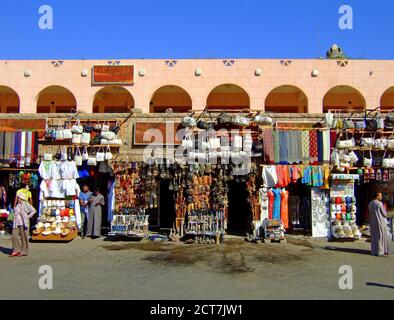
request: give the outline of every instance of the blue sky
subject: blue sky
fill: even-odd
[[[234,0],[113,0],[109,1],[87,0],[2,0],[0,10],[0,59],[46,59],[169,58],[316,58],[323,56],[332,43],[337,43],[342,46],[346,54],[352,58],[379,59],[394,59],[394,1],[390,0],[369,1],[365,0]],[[51,5],[54,11],[54,30],[44,30],[38,28],[39,7],[45,4]],[[340,16],[337,9],[345,3],[353,7],[354,30],[340,30],[338,23]]]

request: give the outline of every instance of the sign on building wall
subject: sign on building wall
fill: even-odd
[[[134,84],[134,65],[123,65],[121,66],[94,66],[92,73],[92,84],[97,85],[109,84],[128,85]]]
[[[179,130],[182,128],[180,123],[166,122],[136,122],[134,126],[134,145],[151,145],[151,144],[160,146],[161,145],[179,145],[182,141],[182,137],[179,137]]]

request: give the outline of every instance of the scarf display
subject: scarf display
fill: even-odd
[[[8,167],[13,164],[16,164],[17,167],[28,167],[32,164],[37,163],[38,155],[38,132],[0,132],[0,166],[4,167]]]

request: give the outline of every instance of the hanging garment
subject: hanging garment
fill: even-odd
[[[291,219],[291,222],[293,226],[298,225],[300,225],[300,213],[299,215],[300,207],[300,201],[301,203],[300,197],[295,195],[291,195],[290,197],[289,195],[289,215]]]
[[[274,163],[279,163],[280,161],[280,149],[279,132],[275,130],[273,132],[273,136],[274,154]]]
[[[274,207],[275,195],[273,191],[273,189],[272,189],[266,194],[268,195],[269,203],[269,220],[272,220],[273,218]]]
[[[301,134],[301,140],[302,158],[302,162],[307,163],[309,163],[310,159],[310,138],[309,131],[302,131]]]
[[[4,146],[5,145],[4,142],[5,134],[4,132],[0,132],[0,165],[3,166],[5,161]]]
[[[318,155],[318,162],[321,163],[323,162],[323,136],[322,131],[318,130],[316,133],[317,137]]]
[[[284,228],[287,229],[289,228],[289,211],[288,204],[289,196],[289,192],[285,190],[282,190],[281,193],[281,214],[280,212],[282,223],[283,221]]]
[[[310,147],[309,154],[310,158],[309,162],[314,162],[318,161],[318,147],[317,142],[318,144],[317,137],[317,133],[315,130],[311,130],[309,133],[310,143]]]
[[[274,163],[274,149],[273,134],[273,130],[271,129],[265,129],[262,131],[262,135],[264,150],[264,154],[265,162],[268,163]]]
[[[321,189],[330,189],[330,167],[327,165],[326,164],[323,168],[323,187],[322,185]]]
[[[322,167],[320,166],[316,166],[312,167],[312,181],[311,186],[318,187],[319,187],[323,186],[324,182],[323,180],[323,176]]]
[[[301,174],[301,168],[298,166],[293,165],[293,166],[290,167],[291,173],[291,182],[293,183],[297,183],[298,179],[300,179],[302,177]]]
[[[279,153],[280,161],[283,165],[283,163],[287,163],[289,159],[289,154],[288,150],[289,142],[289,133],[286,131],[279,131]]]
[[[325,130],[323,131],[322,131],[323,149],[323,162],[325,163],[329,163],[330,161],[331,149],[330,136],[330,132],[329,130]]]
[[[312,183],[312,171],[310,166],[308,166],[304,168],[302,182],[304,184],[311,185]]]
[[[263,186],[267,187],[271,187],[271,188],[276,186],[278,182],[278,178],[276,168],[276,166],[271,165],[273,166],[264,166],[262,172]]]
[[[269,203],[268,190],[265,188],[261,188],[259,191],[260,210],[261,212],[260,218],[260,222],[262,222],[267,219],[269,219]]]
[[[289,157],[288,162],[291,163],[297,163],[301,161],[302,159],[302,144],[300,144],[301,138],[301,132],[299,131],[290,131],[289,134]]]
[[[337,142],[338,134],[336,131],[330,131],[330,153],[331,155],[331,150],[333,150],[336,146]]]
[[[274,197],[273,217],[274,220],[280,220],[281,204],[281,190],[279,189],[273,189]]]

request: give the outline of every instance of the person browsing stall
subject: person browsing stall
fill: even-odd
[[[83,187],[83,192],[80,193],[79,197],[81,209],[82,219],[82,227],[81,234],[82,238],[85,238],[87,226],[89,214],[89,200],[93,195],[93,194],[90,190],[88,185],[85,184]]]
[[[105,204],[105,200],[103,195],[100,192],[99,188],[95,188],[94,195],[90,197],[89,202],[90,203],[88,216],[87,235],[93,239],[95,238],[99,238],[101,234],[102,214],[102,208]]]
[[[373,256],[389,256],[389,246],[388,229],[387,212],[382,202],[383,198],[382,193],[375,193],[375,199],[369,203],[369,209],[370,230],[371,238],[371,251]]]

